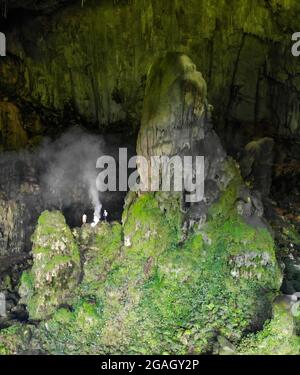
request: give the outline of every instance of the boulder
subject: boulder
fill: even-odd
[[[253,141],[247,144],[243,150],[240,160],[241,172],[244,179],[251,185],[253,189],[258,190],[265,197],[269,195],[271,187],[272,181],[273,168],[274,158],[274,139],[265,137],[267,138],[262,138],[256,141]]]
[[[300,351],[300,339],[297,335],[297,327],[299,324],[299,312],[297,317],[294,316],[289,307],[284,300],[281,298],[273,303],[273,317],[265,323],[263,330],[254,334],[250,334],[242,340],[237,350],[237,354],[248,355],[299,355]]]
[[[74,239],[71,231],[67,225],[63,216],[60,212],[53,212],[45,211],[40,217],[37,227],[32,238],[33,246],[32,250],[33,258],[33,268],[29,271],[25,271],[22,276],[19,292],[21,296],[21,303],[26,304],[31,319],[43,319],[50,316],[59,306],[68,303],[75,287],[78,284],[81,272],[79,251]]]

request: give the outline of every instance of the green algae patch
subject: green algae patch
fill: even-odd
[[[247,332],[260,330],[271,313],[271,304],[280,286],[281,276],[276,260],[273,240],[267,229],[248,225],[238,213],[236,207],[240,181],[238,176],[229,181],[218,201],[211,208],[207,221],[199,228],[192,228],[183,235],[184,214],[181,209],[182,200],[177,194],[149,193],[138,195],[131,192],[127,198],[123,216],[123,224],[102,222],[95,228],[86,225],[73,231],[82,256],[82,276],[80,284],[74,288],[72,299],[68,300],[69,308],[56,305],[51,318],[40,323],[34,334],[34,341],[42,353],[63,354],[199,354],[214,352],[218,336],[237,345]],[[28,310],[40,303],[42,293],[36,294],[35,263],[32,270],[22,275],[22,287],[28,299]],[[60,226],[56,227],[43,214],[37,227],[38,233],[43,235],[45,247],[39,254],[50,253]],[[51,244],[45,240],[49,235],[52,239]],[[47,294],[55,293],[52,288]],[[35,232],[34,239],[40,238]]]

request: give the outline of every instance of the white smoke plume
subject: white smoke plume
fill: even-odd
[[[101,212],[102,206],[99,194],[96,187],[96,159],[103,154],[104,144],[102,137],[96,135],[92,135],[78,128],[72,128],[55,141],[45,141],[41,147],[39,154],[40,161],[46,166],[45,170],[41,175],[41,182],[46,193],[45,199],[51,204],[59,207],[57,208],[66,207],[80,201],[85,193],[87,197],[94,209],[94,214],[99,220],[101,217]]]

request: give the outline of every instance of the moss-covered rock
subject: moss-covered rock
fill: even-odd
[[[71,309],[62,308],[56,311],[51,319],[41,323],[34,334],[34,341],[39,345],[33,349],[55,354],[144,353],[184,354],[213,352],[217,337],[221,335],[236,344],[246,330],[259,329],[270,312],[271,300],[279,287],[281,278],[275,257],[273,240],[265,229],[251,227],[239,217],[234,206],[230,207],[234,200],[226,197],[228,215],[220,215],[218,206],[213,207],[211,217],[202,229],[190,232],[183,243],[181,234],[182,214],[178,216],[180,200],[176,194],[169,196],[173,203],[171,211],[161,210],[156,193],[148,193],[139,197],[135,195],[126,208],[123,227],[124,241],[121,249],[121,226],[104,223],[94,230],[87,226],[81,230],[92,241],[86,249],[83,280],[76,290]]]
[[[172,211],[167,215],[161,210],[155,197],[150,194],[133,200],[127,210],[127,216],[123,228],[118,224],[101,223],[94,229],[88,226],[84,226],[77,231],[77,238],[83,251],[84,263],[84,273],[82,282],[76,290],[72,305],[72,311],[61,309],[56,312],[52,318],[45,323],[41,323],[35,335],[40,344],[43,351],[54,353],[116,353],[127,352],[136,353],[137,349],[135,341],[140,339],[136,333],[137,328],[141,323],[139,315],[136,310],[144,293],[144,285],[151,277],[155,271],[159,255],[168,249],[175,248],[179,240],[180,223],[178,216],[178,195],[173,198]],[[121,230],[125,238],[130,237],[130,246],[121,236]],[[144,350],[141,346],[141,351],[148,349],[144,343]]]
[[[21,225],[20,218],[24,218],[24,214],[25,208],[23,203],[15,200],[9,199],[0,194],[0,225],[1,229],[0,244],[0,256],[6,256],[18,254],[22,252],[23,250],[26,234],[25,228]]]
[[[81,271],[80,266],[80,256],[79,251],[71,232],[65,221],[65,219],[60,212],[50,212],[46,211],[40,216],[36,230],[32,238],[33,246],[32,250],[33,256],[33,266],[31,270],[23,273],[19,292],[22,298],[22,302],[26,304],[31,319],[43,319],[51,315],[59,305],[68,303],[74,289],[78,283]]]
[[[149,115],[144,117],[138,143],[140,149],[148,159],[158,150],[165,156],[182,155],[181,140],[189,140],[192,155],[203,154],[205,158],[205,193],[202,201],[186,205],[184,192],[159,192],[144,191],[130,192],[127,197],[121,225],[101,223],[95,228],[85,225],[73,232],[82,254],[83,272],[81,284],[74,288],[77,280],[73,275],[65,278],[66,262],[62,262],[63,274],[52,275],[52,264],[61,263],[61,253],[56,251],[65,236],[69,239],[69,257],[79,259],[77,249],[61,213],[42,213],[33,241],[34,265],[32,271],[23,274],[21,291],[32,317],[45,317],[46,309],[54,314],[38,326],[33,335],[34,350],[56,354],[199,354],[214,352],[217,344],[229,342],[236,346],[247,332],[261,329],[266,319],[270,317],[272,302],[281,285],[281,274],[276,260],[274,241],[263,218],[261,201],[244,186],[237,163],[227,157],[212,127],[209,107],[206,101],[203,78],[189,58],[180,54],[171,54],[158,62],[151,72],[159,72],[159,79],[151,74],[147,87],[144,109]],[[168,106],[164,109],[154,97],[161,85],[166,87]],[[157,147],[165,140],[171,143],[170,153]],[[71,284],[73,288],[72,298],[65,300],[66,293],[70,294]],[[177,132],[172,144],[171,131]],[[41,272],[49,269],[50,275]],[[184,107],[184,116],[179,115]],[[61,306],[67,302],[70,306]]]
[[[83,275],[81,283],[78,290],[79,298],[86,296],[96,296],[111,269],[114,262],[120,254],[122,243],[122,226],[116,222],[110,224],[106,222],[100,222],[94,229],[89,225],[84,225],[80,228],[75,230],[76,234],[76,239],[82,255],[83,265]]]
[[[273,310],[273,318],[265,323],[263,330],[255,334],[252,334],[243,339],[238,348],[237,352],[240,354],[263,355],[299,355],[300,351],[300,338],[296,333],[296,324],[295,319],[287,307],[287,306],[281,303],[275,303]]]
[[[8,328],[1,330],[0,335],[0,355],[12,355],[19,354],[23,352],[27,351],[31,337],[31,330],[30,326],[26,326],[21,324],[16,324]]]

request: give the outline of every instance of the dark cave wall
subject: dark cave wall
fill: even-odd
[[[1,97],[39,110],[62,112],[66,106],[70,106],[87,121],[98,124],[101,129],[115,122],[127,121],[134,125],[139,123],[143,96],[145,75],[154,59],[168,51],[179,51],[188,54],[194,61],[208,83],[209,102],[215,107],[216,127],[233,149],[238,148],[254,137],[269,135],[296,139],[300,137],[299,114],[300,67],[299,60],[291,55],[291,36],[300,25],[300,3],[296,0],[275,1],[251,0],[240,1],[190,0],[99,1],[87,0],[81,8],[81,1],[75,2],[57,12],[28,16],[10,28],[7,34],[9,57],[0,61],[1,83]],[[16,13],[11,11],[7,16],[13,18]]]

